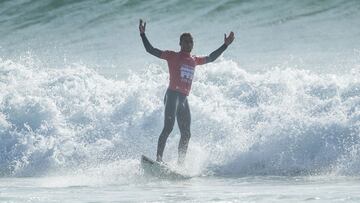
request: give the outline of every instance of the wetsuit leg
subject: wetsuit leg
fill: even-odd
[[[191,120],[191,116],[188,101],[186,97],[181,101],[180,99],[177,116],[177,122],[180,130],[181,136],[178,148],[178,164],[181,165],[184,163],[188,146],[189,141],[191,136],[190,128]]]
[[[166,92],[165,99],[165,108],[164,123],[164,127],[160,135],[158,140],[157,155],[157,161],[162,161],[163,152],[166,144],[166,141],[173,128],[175,121],[178,103],[179,103],[179,96],[176,92],[169,90]]]

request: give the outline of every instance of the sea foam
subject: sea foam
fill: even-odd
[[[289,175],[330,173],[344,175],[358,175],[360,171],[359,147],[360,127],[360,73],[355,69],[349,73],[341,75],[315,73],[310,71],[287,68],[274,68],[262,73],[249,73],[231,60],[222,59],[217,62],[197,68],[189,100],[192,116],[192,133],[186,165],[193,174],[207,174],[231,176],[258,175]],[[27,176],[44,175],[53,173],[107,168],[115,165],[120,172],[123,168],[135,175],[141,174],[133,171],[139,170],[134,161],[138,163],[140,154],[154,155],[159,134],[163,126],[163,97],[167,87],[168,75],[166,67],[154,64],[139,72],[130,73],[128,79],[120,80],[106,78],[95,71],[82,65],[71,65],[58,69],[43,68],[33,64],[0,59],[0,66],[0,140],[0,173],[4,176]],[[175,161],[177,156],[177,145],[180,134],[176,126],[169,138],[164,155],[165,160]]]

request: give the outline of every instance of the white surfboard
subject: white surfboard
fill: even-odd
[[[162,163],[155,161],[143,155],[141,157],[141,165],[143,169],[145,174],[146,174],[160,178],[173,179],[189,179],[192,177],[179,172]]]

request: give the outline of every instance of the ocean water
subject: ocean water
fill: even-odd
[[[45,1],[16,0],[12,1],[0,1],[0,113],[0,202],[276,202],[360,202],[360,2],[356,0],[293,1],[277,0],[266,1],[223,0],[195,1],[163,0],[141,1],[132,0],[66,1],[51,0]],[[141,153],[154,158],[159,134],[163,126],[163,97],[168,84],[168,73],[166,63],[146,53],[138,33],[138,18],[148,21],[146,32],[151,44],[160,49],[179,50],[178,39],[181,32],[192,32],[195,42],[193,54],[206,56],[222,44],[224,33],[235,32],[235,40],[218,60],[213,63],[197,67],[189,100],[192,116],[192,136],[184,169],[194,178],[187,180],[167,180],[146,176],[141,169],[140,160]],[[171,164],[176,163],[179,132],[176,126],[167,143],[163,159]]]

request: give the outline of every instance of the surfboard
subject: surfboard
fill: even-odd
[[[160,178],[171,179],[190,179],[191,177],[175,170],[165,164],[155,161],[149,158],[144,155],[142,155],[141,158],[141,162],[142,170],[143,168],[145,174]]]

